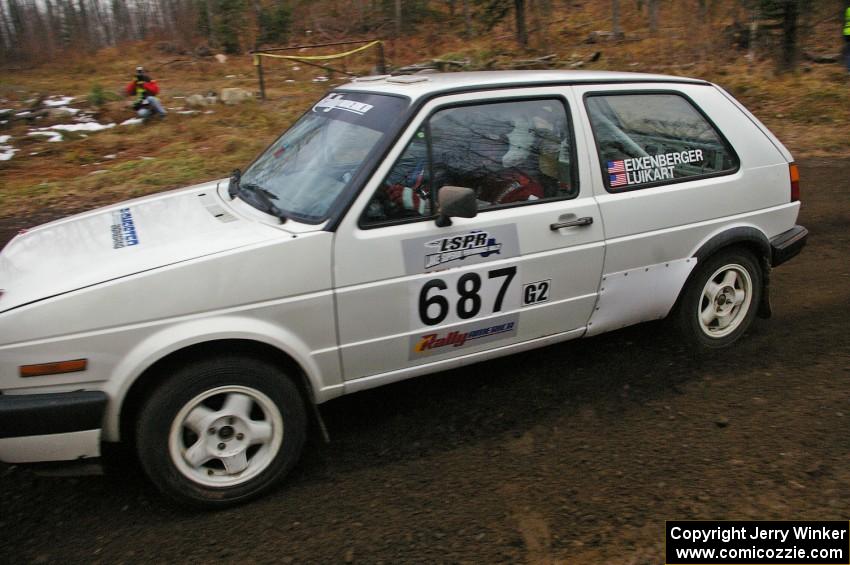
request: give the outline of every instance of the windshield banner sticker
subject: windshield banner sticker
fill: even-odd
[[[517,332],[519,317],[518,313],[482,321],[476,321],[454,326],[451,330],[433,331],[422,334],[415,334],[410,337],[410,350],[409,359],[413,360],[429,356],[453,352],[459,348],[472,347],[515,336]]]
[[[123,208],[112,212],[112,219],[111,232],[113,247],[115,249],[138,245],[139,241],[131,210],[128,208]]]
[[[388,131],[410,102],[405,98],[356,92],[331,92],[313,106],[306,116],[319,117],[336,121],[342,121],[382,132]]]
[[[674,169],[677,165],[702,162],[704,158],[701,148],[676,152],[607,162],[607,169],[609,176],[609,184],[611,188],[615,188],[670,179],[674,178]]]
[[[407,274],[429,272],[518,256],[520,252],[515,224],[505,225],[452,233],[439,237],[430,236],[402,241],[406,270]]]
[[[358,101],[345,99],[343,94],[339,93],[331,93],[325,98],[318,102],[313,108],[313,112],[321,111],[326,113],[336,109],[353,113],[362,116],[372,109],[373,105]]]

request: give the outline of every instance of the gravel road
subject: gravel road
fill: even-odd
[[[665,519],[850,519],[850,263],[850,160],[803,160],[801,223],[811,230],[808,248],[773,274],[774,318],[760,321],[735,348],[700,357],[691,356],[658,324],[649,324],[401,383],[330,402],[322,407],[333,441],[327,445],[314,438],[291,478],[273,493],[247,506],[214,513],[190,513],[169,507],[129,463],[124,472],[107,476],[43,477],[21,467],[0,467],[0,561],[48,563],[201,562],[266,563],[399,562],[662,563]],[[0,220],[0,243],[28,222]]]

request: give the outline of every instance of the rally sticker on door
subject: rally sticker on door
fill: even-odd
[[[518,256],[519,252],[518,236],[515,225],[509,224],[478,229],[429,236],[405,240],[402,243],[406,270],[407,274],[429,272]]]
[[[421,334],[415,334],[410,337],[410,350],[409,359],[413,360],[429,356],[454,352],[458,349],[472,347],[515,336],[518,326],[519,317],[516,313],[500,317],[470,322],[452,328],[439,331],[427,331]]]
[[[410,284],[412,312],[409,319],[415,323],[414,327],[448,325],[498,313],[514,311],[519,307],[517,290],[519,277],[517,264],[490,269],[482,268],[477,271],[467,271],[457,270],[440,274],[431,278],[422,278]]]
[[[607,169],[609,176],[609,187],[614,188],[620,188],[632,185],[668,180],[672,180],[674,176],[674,169],[677,165],[702,162],[704,158],[702,149],[694,149],[649,156],[611,161],[607,161]]]

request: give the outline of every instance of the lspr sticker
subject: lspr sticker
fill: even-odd
[[[516,225],[510,224],[445,234],[438,237],[434,236],[403,240],[403,248],[406,270],[408,274],[434,271],[518,256],[519,248]]]

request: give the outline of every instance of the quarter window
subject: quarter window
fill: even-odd
[[[479,211],[531,202],[575,197],[578,193],[571,130],[564,103],[557,99],[538,99],[459,106],[439,110],[429,118],[427,125],[417,132],[372,198],[363,219],[365,225],[401,220],[426,218],[433,216],[435,197],[440,188],[447,185],[469,187],[476,191]]]
[[[675,94],[654,93],[650,94],[628,94],[594,95],[587,98],[586,106],[598,147],[603,177],[609,192],[618,192],[684,180],[734,172],[738,167],[738,158],[710,122],[685,97]]]

